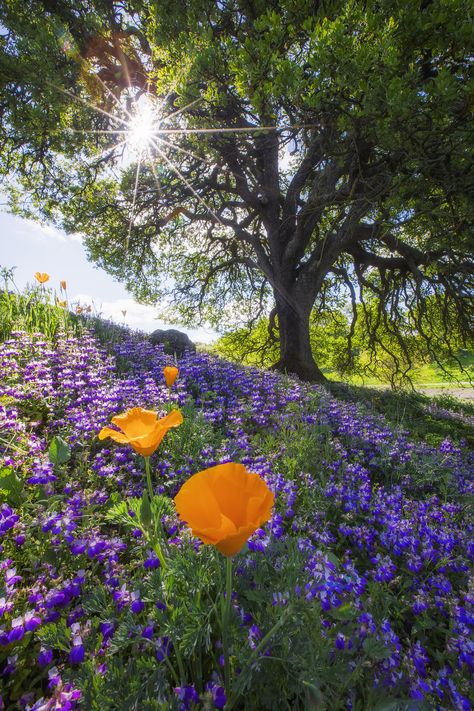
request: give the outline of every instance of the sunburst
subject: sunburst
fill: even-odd
[[[313,124],[228,127],[189,127],[185,121],[185,113],[202,101],[199,97],[177,110],[166,113],[167,103],[173,87],[165,97],[160,99],[150,92],[135,92],[130,85],[126,96],[119,99],[102,80],[95,72],[95,77],[105,92],[112,100],[114,112],[108,111],[64,89],[56,88],[99,114],[107,117],[111,124],[110,128],[98,130],[71,129],[72,131],[87,134],[100,134],[114,137],[114,145],[106,150],[116,155],[119,148],[123,147],[126,162],[136,162],[131,208],[125,248],[128,249],[134,223],[140,180],[140,173],[145,164],[149,167],[159,194],[161,187],[156,166],[158,162],[164,165],[182,181],[193,195],[202,205],[215,222],[224,227],[223,223],[179,168],[173,157],[174,153],[189,156],[212,168],[216,166],[212,162],[176,142],[181,137],[193,135],[246,134],[277,131],[280,135],[285,132],[314,127]],[[229,171],[238,179],[244,177],[258,190],[255,178],[249,170],[245,175]]]

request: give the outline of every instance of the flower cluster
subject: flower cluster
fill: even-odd
[[[472,702],[474,599],[474,524],[465,503],[474,490],[474,456],[462,443],[446,440],[430,445],[393,426],[368,406],[332,397],[325,389],[265,371],[239,367],[202,353],[186,354],[175,367],[161,349],[142,336],[124,331],[111,353],[91,333],[77,338],[65,335],[53,346],[40,334],[15,333],[0,346],[0,644],[1,707],[73,709],[85,691],[112,694],[120,674],[117,659],[150,676],[155,666],[166,677],[193,630],[207,656],[201,680],[185,674],[170,675],[166,703],[183,708],[223,708],[227,701],[223,658],[226,640],[208,635],[205,618],[191,619],[186,633],[179,637],[181,621],[165,622],[176,614],[177,595],[187,595],[199,613],[219,571],[209,549],[191,536],[190,531],[228,556],[240,553],[235,562],[235,590],[227,601],[234,626],[236,669],[252,669],[252,699],[271,698],[281,687],[270,678],[280,656],[286,661],[278,670],[282,680],[288,669],[287,696],[294,708],[303,708],[310,686],[297,687],[295,679],[311,680],[297,641],[318,634],[314,649],[324,674],[310,683],[322,697],[339,698],[348,709],[408,697],[440,709],[470,709]],[[158,522],[165,550],[174,555],[186,572],[173,589],[160,584],[166,574],[147,533],[142,456],[149,457],[156,499],[152,513]],[[54,459],[49,448],[56,437],[67,443],[68,457]],[[266,639],[269,623],[277,630]]]

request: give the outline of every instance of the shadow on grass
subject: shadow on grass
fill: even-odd
[[[385,416],[390,423],[408,429],[412,437],[436,446],[448,437],[454,442],[464,441],[469,447],[474,448],[474,402],[460,399],[449,395],[430,397],[417,392],[398,391],[339,383],[330,383],[326,386],[334,396],[346,401],[363,403]]]

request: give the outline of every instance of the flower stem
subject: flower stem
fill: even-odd
[[[222,624],[223,640],[224,662],[225,690],[228,696],[230,693],[230,630],[230,616],[232,592],[232,557],[226,557],[226,583],[225,598],[223,610]]]
[[[150,462],[150,458],[149,456],[145,456],[144,458],[145,462],[145,467],[147,483],[149,497],[150,499],[150,505],[154,497],[154,495],[151,478]]]
[[[154,533],[152,537],[152,546],[160,561],[163,570],[166,566],[166,561],[161,544],[167,545],[166,544],[160,520],[153,520],[153,513],[151,513],[152,519],[152,524],[154,528]],[[150,456],[144,457],[148,494],[150,501],[150,508],[153,512],[152,505],[154,495],[151,478]]]
[[[250,656],[246,670],[240,675],[234,688],[232,697],[227,696],[228,701],[225,707],[227,711],[231,711],[231,710],[240,697],[241,692],[242,682],[246,680],[246,672],[248,673],[251,669],[253,663],[260,653],[267,645],[270,640],[280,627],[282,627],[286,620],[292,610],[290,605],[288,605],[280,617],[255,648]]]

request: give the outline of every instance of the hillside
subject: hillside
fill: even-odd
[[[340,399],[324,389],[267,371],[241,367],[200,352],[178,361],[179,377],[168,389],[162,371],[172,360],[142,336],[123,330],[108,340],[106,323],[100,339],[90,331],[47,339],[40,333],[15,332],[0,345],[0,665],[1,708],[10,709],[273,709],[470,709],[472,702],[474,595],[472,572],[474,525],[469,505],[474,490],[473,413],[466,406],[414,396],[406,399],[353,388]],[[212,545],[203,545],[177,517],[172,500],[189,476],[224,462],[237,462],[259,475],[276,497],[270,521],[256,530],[234,560],[232,597],[223,598],[225,559]],[[184,423],[170,430],[151,459],[151,479],[155,497],[149,506],[143,460],[131,447],[96,437],[116,414],[139,407],[157,411],[159,419],[179,407]],[[159,528],[164,558],[161,562],[154,543]]]

